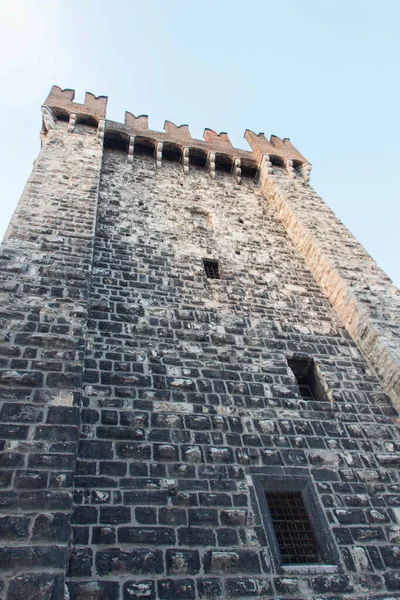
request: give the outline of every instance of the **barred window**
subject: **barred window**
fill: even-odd
[[[206,273],[206,277],[212,279],[221,279],[221,271],[219,263],[217,260],[205,259],[203,261],[205,273]]]
[[[304,468],[304,475],[277,475],[273,468],[265,467],[251,467],[258,505],[265,528],[267,545],[274,565],[277,571],[281,573],[302,572],[327,572],[332,573],[340,571],[341,567],[339,554],[324,510],[312,480],[308,474],[308,470]]]
[[[289,564],[293,564],[316,563],[321,561],[316,541],[311,524],[302,496],[300,492],[284,493],[275,492],[267,493],[266,497],[272,521],[283,562]]]

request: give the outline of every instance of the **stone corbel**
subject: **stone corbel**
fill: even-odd
[[[97,136],[100,142],[103,143],[105,131],[105,121],[104,119],[100,119],[98,125],[98,127]]]
[[[155,163],[156,169],[157,169],[161,168],[161,164],[163,147],[163,142],[159,141],[156,142],[155,155]]]
[[[306,163],[301,167],[300,172],[306,182],[309,182],[310,178],[311,171],[312,169],[312,165],[308,163]]]
[[[184,147],[182,151],[182,161],[183,171],[186,176],[189,172],[189,147]]]
[[[68,127],[68,132],[70,133],[74,132],[74,130],[76,122],[77,117],[76,113],[71,113],[70,116]]]
[[[207,167],[210,175],[210,179],[215,180],[215,165],[216,155],[213,151],[208,153],[207,162]]]
[[[293,164],[293,160],[291,159],[286,159],[285,162],[288,174],[290,178],[295,179],[296,177],[295,170]]]
[[[133,163],[134,154],[135,136],[131,135],[129,137],[128,155],[127,159],[128,163]]]
[[[56,120],[57,120],[50,109],[46,106],[42,106],[41,109],[41,113],[42,111],[44,125],[47,130],[48,131],[55,128]]]
[[[269,155],[264,153],[261,158],[258,168],[257,172],[256,179],[259,180],[261,175],[265,173],[267,175],[272,175],[273,173],[272,162],[270,161],[270,157]]]
[[[234,158],[233,161],[233,172],[234,178],[236,183],[239,184],[241,183],[241,159],[239,158]]]

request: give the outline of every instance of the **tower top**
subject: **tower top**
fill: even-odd
[[[94,118],[97,122],[101,119],[105,119],[106,115],[106,111],[108,96],[96,96],[89,92],[85,92],[85,100],[83,104],[74,102],[75,90],[71,89],[61,89],[59,86],[53,85],[50,92],[43,104],[52,111],[56,117],[68,115],[69,116],[74,113],[80,116],[84,116]]]
[[[272,135],[269,142],[263,133],[257,134],[247,129],[244,136],[252,151],[234,148],[226,132],[219,133],[206,127],[203,134],[204,140],[192,138],[188,125],[176,125],[170,121],[165,120],[163,132],[149,129],[147,115],[136,116],[130,112],[125,113],[124,123],[106,120],[107,96],[97,96],[86,91],[84,104],[74,103],[75,90],[69,89],[62,89],[54,84],[43,105],[50,110],[56,118],[68,119],[73,115],[78,122],[83,122],[98,126],[100,121],[105,120],[104,126],[105,138],[109,137],[114,139],[118,138],[125,143],[129,143],[129,137],[134,136],[146,139],[154,146],[159,141],[181,150],[187,147],[200,154],[206,155],[212,153],[232,159],[239,158],[250,166],[258,166],[263,156],[267,155],[268,159],[277,164],[285,164],[291,160],[294,167],[301,167],[308,164],[306,158],[293,146],[288,138],[282,138]]]

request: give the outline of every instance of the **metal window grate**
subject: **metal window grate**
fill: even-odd
[[[312,389],[310,385],[306,383],[299,383],[298,385],[301,397],[305,400],[315,400],[315,396]]]
[[[204,267],[207,278],[214,279],[221,279],[220,267],[218,261],[214,260],[203,260]]]
[[[302,498],[301,493],[271,493],[267,492],[266,497],[282,558],[284,564],[303,564],[321,562],[316,542],[308,515]]]

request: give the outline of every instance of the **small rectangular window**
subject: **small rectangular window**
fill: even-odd
[[[214,279],[221,279],[221,272],[219,262],[216,260],[204,259],[203,262],[206,275],[207,278]]]
[[[288,359],[288,364],[295,376],[301,397],[307,401],[317,400],[322,401],[328,401],[325,390],[324,390],[316,369],[313,359],[311,358],[293,359]]]
[[[312,481],[308,474],[303,476],[293,475],[277,475],[270,467],[252,467],[254,486],[262,519],[265,526],[268,547],[272,561],[277,571],[282,573],[319,572],[337,572],[341,569],[339,556],[326,515]]]
[[[283,563],[288,564],[304,564],[321,562],[315,537],[312,529],[311,524],[302,496],[300,492],[284,493],[275,492],[266,493],[266,497],[272,521]]]

